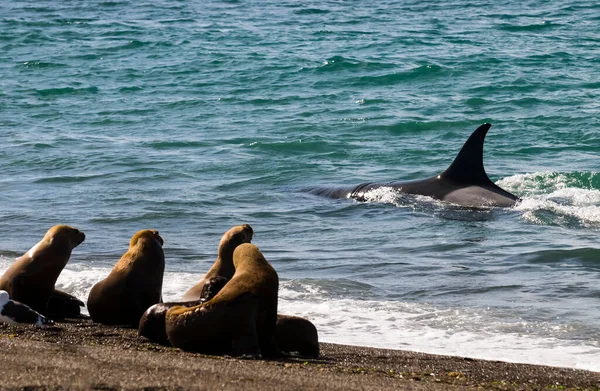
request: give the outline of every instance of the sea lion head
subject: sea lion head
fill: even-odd
[[[244,243],[250,243],[253,236],[253,230],[251,226],[246,224],[233,227],[223,234],[218,247],[218,258],[201,280],[184,294],[182,301],[190,301],[214,296],[211,292],[215,294],[224,285],[219,285],[216,280],[213,281],[214,287],[208,287],[205,291],[204,285],[208,283],[214,278],[223,278],[225,282],[233,276],[235,269],[233,266],[233,253],[236,247]]]
[[[161,266],[161,281],[164,268],[164,253],[162,248],[164,241],[157,230],[146,229],[141,230],[134,234],[130,242],[128,251],[122,256],[113,269],[113,271],[127,270],[131,268],[140,268],[144,269],[150,265]]]
[[[236,247],[243,243],[250,243],[252,239],[253,235],[253,230],[251,226],[247,224],[244,224],[239,226],[235,226],[228,230],[222,237],[219,244],[219,255],[222,256],[226,254],[230,254],[231,255]]]
[[[141,243],[149,243],[147,244],[154,243],[152,244],[158,243],[162,247],[164,243],[164,239],[160,236],[158,231],[156,230],[145,229],[137,232],[132,238],[130,242],[130,248],[135,247]]]
[[[234,277],[229,282],[237,281],[238,289],[248,289],[250,293],[274,298],[275,302],[274,306],[276,307],[278,288],[278,276],[271,264],[267,261],[258,247],[251,243],[243,243],[236,248],[233,255],[233,265],[235,269]],[[220,292],[224,292],[230,284],[228,282]]]
[[[85,234],[77,229],[73,227],[65,225],[55,225],[47,231],[42,240],[32,248],[31,248],[27,254],[31,259],[35,258],[36,254],[41,251],[45,252],[49,250],[58,255],[63,255],[70,256],[71,251],[85,240]]]
[[[264,267],[272,269],[271,265],[268,263],[261,252],[258,247],[250,243],[246,243],[240,245],[235,249],[233,257],[233,264],[237,271],[237,269],[246,267],[246,265],[252,265],[252,267],[256,267],[257,264],[261,265],[261,268]]]
[[[66,225],[55,225],[47,231],[45,235],[43,240],[47,240],[49,245],[55,246],[58,245],[66,245],[72,249],[76,247],[80,244],[85,240],[85,234],[79,230],[73,227]]]

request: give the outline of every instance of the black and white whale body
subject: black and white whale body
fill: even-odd
[[[483,163],[483,146],[486,135],[492,124],[485,123],[476,129],[465,143],[453,162],[447,169],[438,175],[426,179],[401,182],[379,183],[364,183],[352,188],[313,188],[308,191],[313,194],[334,198],[352,198],[362,202],[366,200],[365,194],[371,190],[384,187],[392,188],[401,193],[426,196],[439,200],[462,206],[475,208],[488,207],[510,207],[515,205],[520,199],[516,196],[500,188],[489,179],[485,171]]]

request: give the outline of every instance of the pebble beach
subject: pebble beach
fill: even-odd
[[[395,350],[377,349],[326,343],[321,344],[321,358],[313,359],[292,356],[276,360],[267,360],[201,355],[159,345],[139,336],[137,330],[99,325],[84,318],[64,320],[49,328],[0,325],[0,360],[2,367],[1,390],[60,390],[83,389],[106,390],[360,390],[389,390],[394,389],[425,390],[597,390],[600,386],[600,373],[563,368],[489,361]]]

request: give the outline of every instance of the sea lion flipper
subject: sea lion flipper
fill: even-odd
[[[231,354],[235,356],[254,357],[260,357],[261,353],[260,348],[257,342],[256,336],[252,335],[240,335],[232,340],[231,345]]]

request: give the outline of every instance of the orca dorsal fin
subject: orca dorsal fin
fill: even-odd
[[[492,125],[488,123],[484,123],[475,130],[468,139],[463,146],[451,165],[445,171],[440,174],[441,177],[463,183],[483,185],[492,183],[485,171],[483,163],[483,146],[486,134]]]

